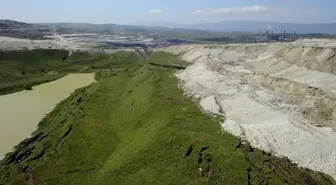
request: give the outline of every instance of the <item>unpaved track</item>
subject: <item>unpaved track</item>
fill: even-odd
[[[187,94],[200,99],[200,104],[205,110],[213,113],[225,115],[227,119],[222,124],[223,129],[235,135],[247,140],[254,146],[273,153],[278,156],[285,156],[302,166],[315,170],[324,172],[336,178],[336,106],[335,102],[336,92],[336,47],[336,42],[328,40],[301,40],[294,43],[250,44],[215,45],[196,45],[174,46],[163,50],[180,55],[182,59],[194,63],[185,70],[179,72],[175,75],[181,80],[181,86]]]
[[[33,90],[29,91],[23,91],[0,96],[0,161],[4,155],[12,150],[14,146],[18,144],[23,140],[29,137],[35,131],[40,120],[53,109],[55,105],[67,97],[78,88],[86,86],[94,82],[94,74],[89,73],[85,74],[70,74],[58,80],[33,87]]]

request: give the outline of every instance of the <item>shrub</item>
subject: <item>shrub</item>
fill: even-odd
[[[25,90],[33,90],[32,85],[28,84],[27,83],[24,87]]]

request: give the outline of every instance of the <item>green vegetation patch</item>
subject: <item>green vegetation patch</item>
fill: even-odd
[[[175,56],[160,52],[152,55],[145,64],[134,64],[130,67],[113,74],[100,73],[96,78],[100,81],[89,86],[78,90],[67,99],[63,101],[46,117],[39,124],[39,129],[34,133],[33,137],[24,141],[16,147],[15,151],[7,155],[0,165],[0,184],[71,184],[75,185],[82,184],[98,185],[107,184],[173,184],[227,184],[231,185],[278,184],[336,184],[331,178],[323,174],[299,168],[286,159],[275,158],[268,153],[252,148],[246,143],[227,133],[223,133],[217,119],[204,115],[195,103],[185,97],[177,85],[177,80],[173,75],[175,69],[162,67],[152,67],[148,62],[155,61],[160,64],[164,64],[172,60],[178,60]]]
[[[100,53],[91,54],[87,52],[73,52],[69,57],[69,52],[64,50],[40,49],[35,50],[9,51],[0,51],[0,94],[6,94],[21,90],[23,90],[26,85],[36,85],[55,80],[64,76],[69,73],[94,72],[102,70],[114,70],[128,66],[134,63],[140,62],[141,60],[135,52],[126,52],[120,51],[113,54],[112,55]]]

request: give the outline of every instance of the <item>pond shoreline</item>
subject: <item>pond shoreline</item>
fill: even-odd
[[[33,87],[33,90],[26,90],[4,95],[0,95],[0,127],[1,125],[0,134],[0,160],[18,144],[23,140],[30,137],[37,127],[39,122],[45,117],[45,115],[52,111],[58,103],[67,98],[77,89],[84,87],[96,82],[94,73],[76,73],[74,74],[69,74],[50,82],[44,83]]]
[[[3,87],[0,87],[0,96],[3,95],[11,94],[17,92],[19,92],[25,90],[25,86],[28,85],[35,86],[51,82],[57,80],[66,76],[68,74],[66,73],[63,73],[59,74],[54,74],[42,76],[38,78],[30,79],[29,81],[25,82],[23,81],[26,79],[21,80],[22,82],[22,83],[11,85],[3,85]]]

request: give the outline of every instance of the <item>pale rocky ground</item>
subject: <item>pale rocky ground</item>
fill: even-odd
[[[13,50],[30,49],[28,50],[35,49],[58,49],[75,50],[87,47],[91,47],[96,45],[91,43],[77,42],[65,39],[63,37],[59,36],[54,36],[52,40],[36,40],[20,39],[8,37],[0,36],[0,50]]]
[[[192,63],[186,70],[178,72],[176,75],[181,81],[180,87],[184,89],[186,94],[198,98],[203,109],[212,113],[225,115],[226,121],[221,123],[224,130],[249,141],[253,146],[273,153],[278,156],[287,156],[290,160],[310,169],[324,172],[336,178],[336,58],[336,41],[328,40],[311,40],[307,39],[289,43],[247,44],[213,45],[192,45],[176,46],[160,49],[177,54],[183,59]]]
[[[111,54],[121,50],[126,51],[141,51],[143,54],[143,48],[135,47],[131,48],[107,49],[102,49],[98,47],[102,46],[101,40],[85,40],[80,36],[87,35],[91,35],[89,34],[70,34],[74,37],[66,38],[70,35],[63,35],[47,36],[51,39],[45,40],[33,40],[13,38],[11,37],[0,36],[0,51],[26,50],[41,49],[57,49],[68,50],[70,56],[73,51],[81,51],[95,53],[109,53]]]

